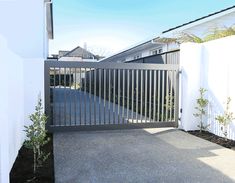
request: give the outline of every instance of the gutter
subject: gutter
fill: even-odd
[[[45,4],[46,8],[46,31],[47,29],[48,37],[49,39],[53,39],[54,38],[54,34],[53,19],[53,4],[51,0],[44,0],[44,2],[46,5]]]

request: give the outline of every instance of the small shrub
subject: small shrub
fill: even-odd
[[[197,113],[193,114],[195,117],[199,118],[199,123],[198,127],[200,130],[200,132],[207,130],[207,127],[208,129],[209,125],[204,125],[203,120],[203,116],[206,116],[206,106],[207,108],[209,101],[204,97],[205,93],[207,90],[203,88],[199,88],[200,96],[197,100],[197,106],[195,108],[197,111]]]
[[[218,115],[215,119],[222,125],[221,127],[221,131],[222,131],[225,138],[227,139],[227,134],[228,136],[227,130],[228,126],[232,121],[233,120],[235,119],[233,113],[234,112],[230,112],[230,106],[231,98],[229,97],[228,96],[226,104],[226,108],[223,114],[222,115]]]
[[[166,111],[167,109],[168,115],[165,120],[168,121],[173,119],[174,117],[174,112],[175,106],[174,101],[175,99],[173,91],[171,94],[171,92],[165,97],[165,101],[166,101],[164,105],[165,109]]]
[[[47,154],[42,151],[42,146],[43,146],[48,143],[50,139],[45,136],[47,136],[46,133],[47,132],[45,128],[47,118],[45,114],[43,112],[42,102],[41,97],[39,97],[37,105],[35,107],[35,113],[31,114],[29,117],[32,122],[32,124],[28,126],[25,126],[26,137],[27,137],[26,141],[24,142],[24,146],[29,149],[33,150],[34,158],[33,169],[34,175],[35,175],[37,168],[41,166],[49,156],[50,155],[49,153]]]

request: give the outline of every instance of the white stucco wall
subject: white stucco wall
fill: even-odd
[[[25,135],[23,131],[23,126],[29,124],[28,116],[33,112],[37,101],[38,94],[41,93],[43,100],[44,98],[44,60],[46,57],[48,52],[47,37],[45,29],[44,8],[44,0],[24,0],[20,1],[16,0],[4,1],[0,0],[0,20],[1,24],[0,33],[0,59],[1,75],[0,79],[1,87],[0,99],[1,103],[0,108],[0,121],[1,125],[0,132],[0,183],[9,183],[9,173],[11,169],[20,148],[25,138]]]
[[[1,88],[1,93],[0,98],[1,102],[0,109],[0,119],[1,123],[0,134],[0,170],[1,174],[0,181],[2,183],[8,182],[8,175],[15,158],[17,156],[18,150],[21,145],[23,139],[23,135],[22,128],[24,124],[24,94],[23,90],[24,86],[23,75],[23,61],[21,58],[6,47],[6,40],[0,39],[1,44],[0,45],[1,54],[0,55],[0,67],[5,69],[2,69],[2,77],[0,78]]]
[[[182,72],[181,77],[181,106],[183,110],[181,117],[181,123],[180,127],[186,130],[193,130],[197,129],[197,119],[193,115],[195,112],[196,99],[199,95],[199,88],[202,87],[208,90],[206,97],[210,101],[208,109],[208,117],[204,119],[207,124],[210,124],[209,130],[213,133],[222,136],[222,134],[220,130],[220,126],[215,119],[217,115],[222,113],[225,108],[227,97],[231,97],[232,100],[231,105],[231,111],[235,112],[235,87],[234,83],[235,73],[234,71],[235,65],[234,61],[235,57],[233,49],[235,48],[235,36],[232,36],[220,39],[201,44],[191,43],[186,43],[181,45],[180,60]],[[235,124],[233,120],[229,128],[229,138],[235,140]]]
[[[44,41],[45,33],[45,29],[44,23],[45,25],[44,12],[44,0],[16,0],[4,1],[0,0],[0,16],[1,28],[0,33],[3,37],[7,37],[8,47],[12,50],[17,54],[25,58],[33,58],[37,57],[42,58],[45,56],[44,53],[44,47],[46,47],[47,41]]]

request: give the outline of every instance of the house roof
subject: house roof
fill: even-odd
[[[112,55],[101,60],[102,61],[118,55],[120,55],[129,51],[145,44],[148,44],[153,42],[164,35],[165,34],[170,33],[168,32],[174,31],[180,28],[182,28],[186,26],[189,26],[190,24],[194,24],[204,20],[205,22],[208,19],[221,14],[224,14],[234,9],[235,11],[235,5],[233,6],[232,6],[210,14],[186,23],[182,24],[166,30],[162,32],[157,36],[156,36],[151,39],[146,40],[140,43],[134,45],[126,49]]]
[[[225,12],[232,9],[235,9],[235,5],[230,7],[229,7],[225,9],[223,9],[219,11],[209,14],[200,18],[194,19],[196,20],[190,21],[188,22],[177,26],[169,29],[162,32],[162,34],[172,31],[185,26],[199,21],[206,19],[215,15],[217,15],[221,13]]]
[[[60,50],[58,54],[58,56],[59,58],[63,56],[69,52],[69,51]]]
[[[86,50],[85,49],[80,47],[81,46],[77,46],[77,47],[70,51],[61,51],[61,53],[64,53],[63,57],[80,57],[84,59],[96,59],[96,56],[90,52]]]
[[[124,50],[118,53],[111,56],[105,58],[99,61],[105,61],[110,62],[108,61],[113,61],[114,56],[116,61],[119,60],[119,61],[123,59],[123,57],[128,57],[128,55],[133,54],[138,54],[139,51],[144,50],[155,49],[158,44],[159,48],[162,44],[163,43],[153,43],[152,40],[147,40],[149,41],[146,41],[130,48]]]

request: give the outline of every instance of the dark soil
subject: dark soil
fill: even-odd
[[[33,154],[32,150],[30,150],[22,146],[22,147],[19,152],[10,174],[10,182],[13,183],[25,183],[27,182],[34,177],[33,172]],[[51,140],[50,139],[49,143],[44,146],[43,149],[46,153],[50,152],[50,156],[49,157],[43,165],[43,167],[38,168],[36,174],[36,178],[32,181],[30,182],[36,183],[53,183],[54,181],[54,176],[53,147],[53,136],[50,134],[48,134]]]
[[[224,137],[220,137],[216,135],[206,131],[202,131],[200,134],[200,131],[188,131],[188,133],[189,133],[196,136],[204,139],[217,144],[227,148],[235,150],[235,141],[223,138]]]

